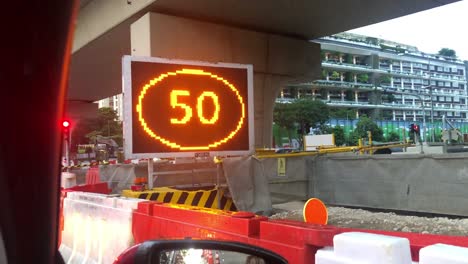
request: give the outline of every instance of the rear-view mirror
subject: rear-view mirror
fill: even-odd
[[[204,264],[215,263],[238,264],[281,264],[288,263],[285,259],[277,254],[263,248],[236,242],[205,240],[199,240],[186,239],[182,240],[168,240],[148,241],[141,244],[137,249],[134,260],[136,264],[191,264],[200,263]]]

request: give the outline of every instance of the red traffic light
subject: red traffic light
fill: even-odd
[[[63,128],[69,128],[70,126],[70,122],[68,120],[64,120],[62,123]]]

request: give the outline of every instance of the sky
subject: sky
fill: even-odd
[[[463,60],[468,60],[468,0],[462,1],[421,12],[368,26],[348,31],[354,33],[380,38],[415,46],[421,51],[427,53],[436,53],[442,48],[447,48],[454,49],[458,57]]]

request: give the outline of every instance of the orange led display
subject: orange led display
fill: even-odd
[[[249,113],[249,84],[248,77],[251,72],[251,68],[238,66],[234,67],[222,67],[217,64],[213,66],[208,64],[198,65],[178,63],[162,63],[131,61],[131,89],[126,92],[132,95],[130,102],[125,104],[132,107],[130,118],[132,122],[130,129],[126,129],[124,120],[124,131],[131,131],[125,135],[131,135],[131,156],[150,153],[166,153],[162,156],[168,156],[179,153],[196,153],[205,151],[218,153],[229,152],[250,152],[253,148],[251,117]]]
[[[215,93],[211,92],[205,92],[207,91],[203,92],[201,96],[198,97],[197,102],[197,110],[198,116],[203,124],[212,124],[216,123],[219,117],[219,113],[220,107],[218,99],[218,97]],[[215,110],[212,117],[209,120],[205,118],[203,110],[203,102],[205,98],[205,97],[209,97],[212,99],[215,106]]]
[[[140,124],[148,135],[158,140],[162,143],[172,148],[182,150],[207,150],[218,146],[233,138],[242,126],[245,118],[245,106],[244,101],[236,87],[223,78],[209,72],[197,69],[184,69],[176,71],[164,73],[153,79],[144,86],[138,98],[138,104],[136,107]],[[185,146],[181,145],[176,142],[158,135],[147,124],[143,115],[143,100],[148,90],[157,87],[157,84],[167,78],[174,77],[181,74],[204,75],[223,83],[235,93],[239,102],[239,110],[242,114],[237,123],[236,128],[223,138],[205,145],[191,146]],[[201,123],[206,124],[212,124],[217,121],[220,107],[215,92],[203,91],[202,95],[199,96],[197,100],[197,110]],[[177,96],[189,96],[191,92],[183,90],[171,90],[170,96],[171,106],[174,108],[179,107],[185,110],[185,116],[181,119],[171,118],[171,124],[185,124],[192,118],[192,109],[188,105],[177,102]],[[215,111],[213,117],[208,121],[203,115],[203,99],[208,96],[212,98],[215,106]]]
[[[192,109],[188,106],[186,104],[182,104],[177,102],[177,97],[180,96],[188,96],[190,95],[189,91],[183,90],[184,91],[178,90],[172,90],[170,96],[171,104],[172,108],[180,107],[185,110],[185,114],[183,118],[180,120],[175,118],[171,118],[171,123],[174,124],[185,124],[191,119],[192,115]],[[137,110],[140,114],[142,111],[138,107],[137,105]],[[144,124],[143,127],[145,127]]]

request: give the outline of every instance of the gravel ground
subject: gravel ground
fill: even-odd
[[[431,218],[427,217],[409,216],[398,215],[394,213],[390,213],[372,212],[360,209],[352,209],[340,207],[328,207],[329,219],[327,224],[340,227],[372,229],[394,231],[413,232],[427,234],[437,234],[461,236],[468,236],[468,218],[460,219],[451,219],[444,217],[435,217]],[[304,202],[293,202],[274,206],[275,214],[269,218],[273,219],[288,219],[292,220],[303,221],[302,208]]]

